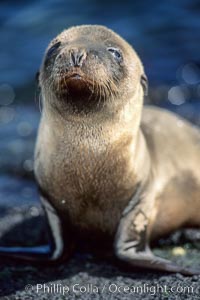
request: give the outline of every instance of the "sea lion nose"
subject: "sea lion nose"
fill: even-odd
[[[81,67],[83,63],[86,58],[87,55],[85,50],[83,49],[71,49],[70,52],[70,60],[71,64],[75,67]]]

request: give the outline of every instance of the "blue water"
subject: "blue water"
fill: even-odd
[[[60,0],[56,1],[50,0],[11,0],[0,2],[0,85],[0,203],[9,203],[17,199],[22,202],[35,197],[34,184],[26,181],[22,184],[22,176],[32,176],[33,152],[39,117],[39,111],[38,104],[35,100],[35,74],[39,68],[45,48],[51,39],[64,29],[72,25],[85,24],[100,24],[105,25],[116,31],[132,44],[143,61],[150,86],[150,101],[157,105],[164,106],[184,116],[194,122],[200,125],[200,1],[195,0],[165,1],[156,0],[138,1],[72,0]],[[27,190],[27,186],[32,191],[27,198],[22,190]]]
[[[6,82],[16,87],[20,87],[24,86],[34,79],[34,74],[39,67],[43,53],[49,41],[57,34],[64,29],[70,26],[80,24],[103,24],[115,30],[133,45],[143,60],[147,74],[151,84],[177,84],[177,70],[189,62],[199,63],[200,57],[199,53],[200,43],[200,2],[196,0],[164,1],[151,0],[147,1],[116,1],[80,0],[74,1],[64,0],[52,1],[54,0],[14,1],[1,1],[0,6],[0,23],[1,47],[0,64],[1,68],[0,79],[0,83]],[[31,101],[30,97],[27,101]]]

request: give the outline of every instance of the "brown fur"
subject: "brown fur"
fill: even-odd
[[[56,57],[48,61],[44,60],[41,68],[40,81],[44,107],[36,147],[35,172],[37,180],[42,189],[49,195],[49,200],[63,218],[68,217],[72,226],[85,230],[114,234],[121,215],[135,191],[138,184],[147,187],[139,197],[144,204],[143,208],[151,224],[149,232],[150,238],[156,238],[186,224],[199,225],[200,191],[199,181],[200,177],[200,134],[196,129],[184,121],[180,121],[176,116],[163,110],[150,108],[144,109],[141,122],[143,98],[143,88],[141,84],[141,78],[144,74],[142,65],[135,52],[127,42],[107,28],[100,26],[82,26],[71,28],[63,32],[51,42],[47,50],[58,41],[63,42]],[[87,49],[87,57],[81,69],[73,68],[68,64],[70,49],[76,47]],[[76,100],[69,93],[72,84],[68,81],[63,65],[70,74],[78,72],[83,77],[80,83],[84,88]],[[123,55],[123,62],[120,68],[111,58],[106,49],[111,46],[119,47]],[[137,228],[143,228],[143,216],[139,214],[134,221]],[[75,87],[77,83],[72,80]]]

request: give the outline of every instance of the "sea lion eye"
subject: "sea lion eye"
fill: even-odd
[[[47,59],[51,57],[51,56],[55,51],[56,50],[58,49],[61,44],[61,42],[58,42],[56,43],[51,47],[50,48],[47,52],[46,57]]]
[[[122,56],[121,52],[117,49],[112,47],[109,47],[107,50],[113,55],[116,60],[121,61],[122,60]]]

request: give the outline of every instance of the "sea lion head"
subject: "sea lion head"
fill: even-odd
[[[108,108],[114,110],[123,105],[138,93],[140,94],[146,92],[147,82],[141,61],[131,46],[123,39],[113,31],[103,26],[91,25],[85,25],[72,27],[64,31],[51,41],[45,53],[40,72],[39,80],[44,102],[48,102],[53,107],[62,112],[93,112]]]

